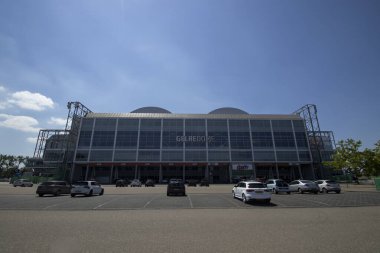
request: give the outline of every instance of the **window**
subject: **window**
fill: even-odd
[[[88,150],[77,150],[76,156],[75,159],[77,161],[87,161],[89,152]]]
[[[90,154],[90,161],[112,161],[112,150],[92,150]]]
[[[254,151],[254,160],[257,161],[275,161],[275,156],[274,151]]]
[[[277,151],[277,160],[280,161],[298,161],[298,159],[296,151]]]
[[[162,151],[162,161],[183,161],[183,152],[182,150],[180,151]]]
[[[294,139],[293,132],[274,132],[274,137],[276,148],[295,148],[295,144]]]
[[[138,156],[138,160],[141,161],[160,161],[160,151],[139,151]]]
[[[139,148],[142,149],[160,149],[160,147],[161,133],[158,131],[141,131],[140,134]]]
[[[231,160],[234,161],[252,161],[252,155],[251,151],[232,151],[231,154]]]
[[[186,151],[185,154],[185,161],[206,161],[206,151]]]
[[[91,131],[85,131],[83,129],[80,133],[78,144],[78,148],[86,147],[90,147],[91,137],[92,133],[92,129]]]
[[[134,150],[115,150],[114,159],[114,161],[136,161],[136,151]]]
[[[227,151],[209,151],[208,156],[208,160],[211,161],[228,161],[230,160],[229,156],[229,152]]]
[[[116,147],[119,148],[136,148],[137,146],[138,131],[119,131],[117,132],[116,143]]]
[[[256,149],[264,149],[273,148],[272,132],[252,132],[252,140],[253,148]]]
[[[249,132],[232,132],[231,131],[230,136],[231,149],[251,149],[250,137]]]
[[[114,144],[114,141],[115,131],[94,131],[93,141],[92,144],[92,148],[96,149],[97,148],[113,148]]]

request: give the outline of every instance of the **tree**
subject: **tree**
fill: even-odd
[[[359,150],[362,144],[360,140],[356,141],[352,139],[348,139],[344,141],[342,140],[338,142],[337,147],[334,154],[333,153],[332,161],[326,163],[326,165],[331,166],[337,170],[346,170],[360,177],[362,171],[361,170],[363,161],[362,160],[361,152]]]
[[[28,157],[18,156],[6,155],[0,154],[0,176],[5,177],[12,177],[14,176],[16,172],[15,170],[17,169],[21,169],[25,166],[26,162],[29,158]]]

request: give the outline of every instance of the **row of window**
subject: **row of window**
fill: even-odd
[[[95,119],[91,118],[84,118],[82,121],[82,130],[91,130],[94,128],[95,131],[115,131],[116,129],[119,131],[138,131],[139,127],[141,131],[161,131],[161,123],[164,131],[183,131],[185,126],[186,131],[206,131],[206,121],[207,123],[207,129],[210,131],[227,131],[228,127],[232,132],[247,132],[251,131],[264,132],[271,131],[288,132],[293,132],[293,128],[297,131],[304,131],[305,129],[303,120],[253,120],[223,119],[197,119],[140,119],[128,119],[122,118],[118,119],[102,118]]]
[[[274,145],[279,148],[295,148],[297,143],[297,148],[308,148],[307,138],[305,132],[295,132],[295,138],[292,132],[273,132],[273,137],[271,132],[252,132],[250,137],[250,132],[230,132],[230,137],[227,132],[208,132],[208,136],[203,132],[185,132],[184,136],[182,132],[175,131],[169,132],[162,132],[162,149],[182,148],[184,147],[197,149],[202,148],[206,148],[206,141],[209,148],[222,149],[227,149],[231,146],[231,149],[251,149],[251,140],[253,148],[264,149],[273,148],[273,138],[274,136]],[[161,132],[157,131],[141,131],[140,134],[136,131],[118,131],[116,137],[114,131],[94,131],[93,137],[91,131],[81,131],[78,144],[78,148],[86,148],[90,147],[92,137],[92,148],[96,149],[113,148],[115,143],[115,148],[137,148],[138,137],[139,139],[139,149],[160,149],[161,145]]]
[[[207,162],[207,155],[206,151],[202,150],[184,151],[180,150],[162,151],[162,155],[160,160],[160,150],[142,150],[138,151],[138,158],[136,150],[115,150],[114,155],[112,150],[92,150],[90,153],[89,150],[78,150],[76,154],[76,161],[117,161],[121,162],[136,161],[136,160],[145,162],[148,161],[166,161],[170,162],[181,161],[194,161]],[[285,161],[298,161],[298,157],[300,161],[310,161],[310,155],[308,151],[300,151],[297,157],[297,151],[273,151],[254,151],[253,153],[255,161],[276,161],[276,155],[278,162]],[[217,162],[229,161],[251,161],[253,160],[251,151],[231,151],[231,160],[230,159],[230,152],[226,151],[222,151],[208,150],[208,161]]]

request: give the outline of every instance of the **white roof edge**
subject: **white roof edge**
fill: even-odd
[[[181,118],[204,119],[303,119],[297,114],[178,114],[156,113],[88,113],[85,118],[172,118],[176,119]]]

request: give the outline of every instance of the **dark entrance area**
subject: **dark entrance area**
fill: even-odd
[[[227,165],[220,165],[216,166],[210,166],[209,169],[209,179],[210,183],[229,183],[230,181],[229,170],[229,166]]]
[[[199,181],[205,177],[206,166],[186,166],[185,169],[185,180],[195,180]]]
[[[166,180],[168,181],[171,179],[183,179],[183,166],[162,166],[162,180]]]
[[[115,166],[114,168],[114,172],[112,184],[117,179],[122,179],[133,180],[135,177],[135,166]]]
[[[159,182],[159,171],[160,167],[158,166],[139,166],[138,169],[139,176],[138,177],[142,183],[145,183],[147,179],[151,179],[155,181],[156,183]]]

